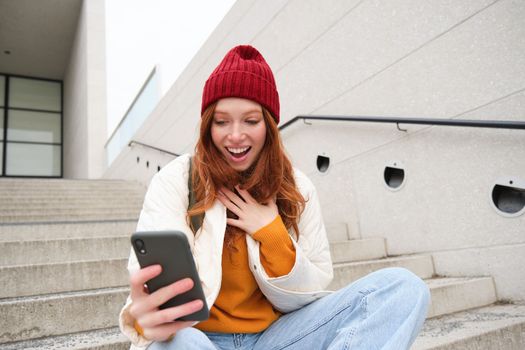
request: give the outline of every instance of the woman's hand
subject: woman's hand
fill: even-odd
[[[203,308],[203,302],[200,300],[195,300],[178,306],[160,310],[159,306],[175,296],[191,290],[193,286],[193,281],[189,278],[183,279],[162,288],[149,295],[144,284],[161,273],[161,265],[152,265],[139,270],[131,275],[130,282],[132,303],[130,307],[130,313],[136,320],[143,330],[145,339],[156,341],[163,341],[168,339],[179,330],[190,326],[195,322],[191,321],[172,321],[174,320],[193,313]]]
[[[218,199],[231,211],[238,216],[238,219],[228,218],[227,221],[228,224],[239,228],[251,235],[256,232],[261,228],[271,223],[279,213],[275,198],[274,198],[265,204],[259,204],[251,195],[248,191],[241,189],[237,184],[236,188],[241,197],[240,197],[233,192],[225,188],[221,188],[218,194]]]

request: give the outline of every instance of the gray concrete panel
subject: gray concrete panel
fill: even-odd
[[[525,6],[522,2],[500,1],[438,38],[361,85],[343,94],[321,108],[317,108],[313,113],[341,113],[346,110],[345,114],[391,115],[398,116],[453,117],[518,91],[525,88],[523,77],[525,73],[525,45],[521,39],[525,34],[525,29],[520,20],[525,14]]]
[[[278,75],[281,82],[281,93],[283,97],[283,120],[289,119],[297,114],[319,112],[319,108],[341,95],[354,89],[406,56],[412,55],[415,51],[494,1],[466,1],[422,2],[416,1],[393,1],[385,2],[375,1],[365,2],[352,11],[294,60],[281,70]],[[372,106],[378,101],[372,100],[365,100],[373,103],[366,111],[367,115],[377,113]],[[345,113],[350,114],[360,111],[347,106]],[[403,72],[408,79],[412,78],[410,70]],[[398,111],[387,110],[388,116]]]
[[[256,47],[268,47],[271,53],[270,64],[276,74],[297,56],[301,54],[308,46],[313,44],[329,30],[352,11],[366,1],[359,0],[336,0],[332,1],[328,4],[324,2],[313,0],[296,0],[288,2],[268,25],[254,39],[252,44]]]

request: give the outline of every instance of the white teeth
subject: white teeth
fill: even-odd
[[[239,153],[245,152],[250,147],[238,148],[231,148],[227,147],[228,151],[232,153],[238,154]]]

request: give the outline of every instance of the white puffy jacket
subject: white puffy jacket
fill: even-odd
[[[172,161],[153,177],[147,191],[137,226],[137,231],[178,230],[185,233],[190,244],[206,298],[207,304],[211,308],[219,293],[221,285],[222,270],[221,266],[224,236],[226,227],[226,209],[218,199],[206,213],[202,227],[195,236],[186,222],[186,216],[188,205],[188,180],[190,156],[186,154]],[[259,243],[246,235],[250,268],[262,292],[277,310],[286,313],[297,309],[329,293],[325,289],[333,277],[332,263],[325,229],[315,188],[311,182],[302,172],[294,169],[296,184],[307,203],[298,223],[299,241],[292,231],[291,236],[296,252],[296,260],[292,269],[287,275],[274,278],[268,277],[260,261],[259,254]],[[145,349],[150,342],[138,335],[133,326],[134,318],[129,314],[130,296],[120,314],[119,322],[121,330],[132,342],[131,350]],[[132,248],[127,266],[130,274],[136,271],[140,268]]]

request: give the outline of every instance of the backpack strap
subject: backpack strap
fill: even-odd
[[[193,161],[193,157],[190,157],[189,173],[188,180],[188,186],[189,192],[188,196],[189,200],[188,210],[194,206],[196,202],[195,194],[193,189],[192,174]],[[204,213],[201,214],[192,216],[190,216],[190,219],[193,232],[195,233],[199,230],[202,225],[204,218]]]

